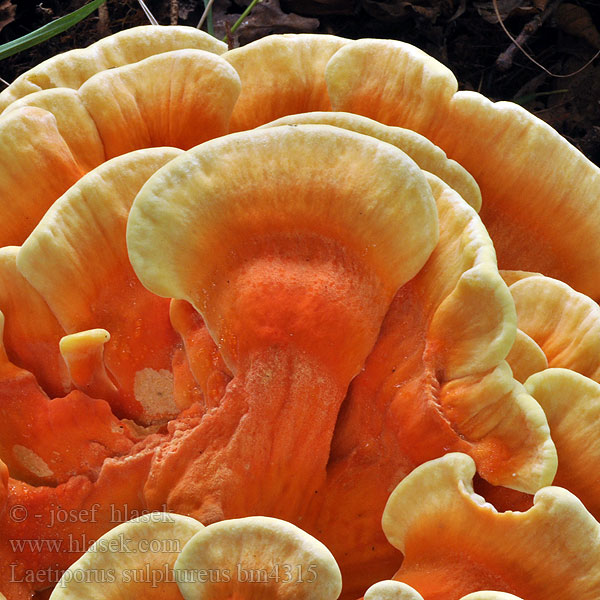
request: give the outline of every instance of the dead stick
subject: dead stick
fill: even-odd
[[[179,2],[178,0],[170,0],[170,24],[172,25],[176,25],[178,24]]]
[[[98,6],[98,31],[101,37],[105,37],[110,35],[110,18],[106,2]]]
[[[530,37],[534,35],[541,26],[555,10],[563,0],[552,0],[546,7],[543,12],[535,16],[530,22],[526,24],[521,32],[509,47],[499,55],[495,63],[497,68],[501,71],[507,71],[511,68],[515,56],[520,48],[521,50]],[[497,16],[501,21],[499,13],[497,10]],[[497,4],[494,2],[496,10]]]

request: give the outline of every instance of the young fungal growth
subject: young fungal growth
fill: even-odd
[[[117,416],[131,418],[145,425],[177,415],[178,411],[173,395],[172,363],[174,348],[180,342],[169,321],[169,302],[150,293],[141,286],[130,265],[125,238],[128,213],[135,196],[149,176],[181,152],[170,147],[137,151],[107,162],[85,176],[53,205],[20,249],[17,260],[19,270],[46,302],[68,336],[100,328],[108,332],[111,338],[100,353],[99,340],[88,334],[83,343],[96,349],[85,360],[97,359],[97,364],[84,367],[91,379],[87,382],[81,380],[81,357],[76,338],[63,341],[62,348],[77,387],[87,392],[95,389],[100,394],[109,390],[109,396],[99,395],[108,401]],[[113,384],[102,373],[104,366],[111,374]],[[52,263],[52,269],[44,268]]]
[[[78,474],[95,475],[108,455],[127,453],[133,443],[105,401],[91,397],[74,389],[68,370],[59,352],[59,342],[64,332],[41,297],[18,272],[15,264],[18,247],[0,248],[0,458],[9,468],[12,477],[38,485],[57,485]]]
[[[428,184],[416,165],[396,148],[369,137],[327,126],[309,125],[251,131],[208,142],[189,152],[150,179],[135,200],[129,219],[127,239],[131,261],[141,282],[158,295],[188,300],[200,313],[234,377],[217,407],[179,447],[195,443],[196,456],[184,465],[175,454],[167,457],[151,483],[161,490],[176,481],[168,499],[187,496],[193,487],[202,504],[192,513],[202,521],[243,514],[250,510],[280,517],[298,515],[325,478],[330,443],[341,402],[351,379],[359,372],[378,335],[379,328],[396,290],[419,271],[438,240],[437,212]],[[237,480],[252,472],[252,480],[240,494]]]
[[[297,527],[285,521],[267,517],[249,517],[222,521],[208,526],[192,537],[183,549],[175,564],[174,572],[184,600],[226,600],[230,598],[274,600],[338,600],[342,587],[341,575],[333,555],[323,544]]]
[[[408,584],[420,593],[425,600],[457,600],[468,594],[493,589],[531,600],[557,600],[566,598],[595,599],[600,595],[600,573],[597,568],[600,557],[600,525],[573,494],[559,487],[544,488],[535,495],[533,507],[524,512],[500,512],[473,491],[472,483],[475,467],[471,458],[463,454],[451,453],[417,468],[399,484],[387,503],[382,522],[384,531],[390,542],[404,553],[404,560],[394,579]]]
[[[128,521],[113,528],[94,542],[84,555],[67,569],[50,596],[50,600],[77,600],[83,598],[93,598],[97,600],[135,600],[139,598],[155,598],[159,600],[182,600],[173,570],[175,562],[188,541],[203,529],[203,525],[194,519],[177,514],[154,512]]]
[[[60,341],[59,348],[62,357],[67,366],[73,385],[78,389],[93,397],[105,399],[113,404],[118,404],[118,389],[112,381],[106,367],[104,360],[104,346],[110,339],[110,333],[103,329],[93,329],[64,336]]]

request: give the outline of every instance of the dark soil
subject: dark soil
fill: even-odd
[[[515,38],[523,29],[534,30],[523,45],[530,55],[553,74],[547,73],[514,47],[495,17],[494,0],[288,0],[262,0],[232,37],[232,45],[241,45],[272,33],[297,32],[323,32],[350,38],[373,37],[400,39],[420,47],[452,69],[462,89],[476,90],[495,100],[513,100],[549,123],[596,163],[600,165],[600,58],[593,59],[600,48],[600,0],[593,0],[576,4],[577,0],[495,0],[504,23]],[[97,12],[62,35],[0,62],[0,77],[8,82],[30,67],[59,52],[88,45],[104,35],[148,22],[137,0],[108,0],[106,20],[99,17]],[[86,0],[42,0],[0,0],[0,43],[17,38],[83,5]],[[146,0],[150,9],[160,24],[177,23],[196,26],[203,10],[202,0]],[[217,36],[222,37],[250,0],[215,0],[213,22]]]

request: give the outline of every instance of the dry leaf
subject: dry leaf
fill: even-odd
[[[12,4],[11,0],[0,0],[0,31],[7,25],[13,22],[15,18],[16,6]]]
[[[549,0],[533,0],[533,4],[538,11],[542,12],[547,8]]]
[[[311,33],[316,31],[320,24],[317,18],[308,18],[292,13],[287,13],[282,10],[278,0],[263,0],[255,6],[250,14],[239,27],[230,43],[231,47],[241,46],[271,34],[292,33]],[[214,14],[215,32],[219,38],[221,32],[228,33],[229,29],[239,18],[240,14],[227,14],[225,10],[215,7]]]
[[[454,8],[452,2],[435,0],[364,0],[361,2],[366,12],[375,18],[385,21],[399,21],[410,14],[417,13],[433,23],[442,14],[451,14]]]
[[[529,0],[496,0],[498,11],[503,21],[516,14],[524,15],[522,14],[537,13],[536,9]],[[494,4],[493,0],[480,0],[473,3],[482,18],[486,21],[495,24],[499,22],[494,8]]]
[[[557,25],[566,33],[583,39],[595,48],[600,49],[600,34],[593,22],[590,14],[585,7],[568,3],[563,3],[556,10],[555,17]]]
[[[303,15],[346,15],[354,14],[357,10],[357,4],[356,0],[286,0],[283,4],[283,9]]]
[[[376,0],[363,0],[362,4],[366,12],[374,18],[385,21],[398,21],[408,16],[411,3],[407,0],[400,0],[393,2],[387,2]]]

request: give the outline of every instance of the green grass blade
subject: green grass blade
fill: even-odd
[[[206,21],[207,25],[207,31],[209,34],[214,36],[214,31],[213,16],[212,5],[209,0],[203,0],[203,3],[206,10],[208,7],[208,13]]]
[[[87,17],[107,0],[93,0],[77,10],[51,22],[32,32],[10,42],[0,45],[0,60],[1,60],[45,41],[67,30],[74,25]]]
[[[263,0],[253,0],[230,29],[230,33],[234,33],[240,26],[253,9],[258,3]],[[227,35],[223,41],[228,42]]]

